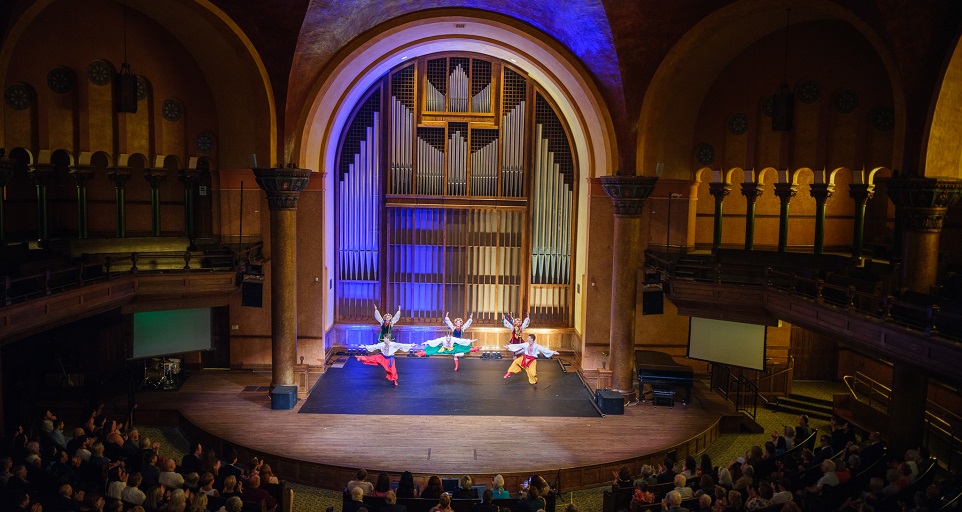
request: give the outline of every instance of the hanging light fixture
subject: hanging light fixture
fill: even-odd
[[[114,82],[114,101],[116,113],[137,113],[137,77],[132,71],[131,67],[127,61],[126,13],[126,0],[123,4],[123,39],[124,59],[119,72],[115,75]]]
[[[774,96],[772,112],[772,131],[791,131],[793,123],[794,100],[794,96],[789,88],[787,77],[789,46],[789,30],[790,14],[791,8],[786,8],[786,20],[784,52],[783,69],[783,77],[782,82]]]

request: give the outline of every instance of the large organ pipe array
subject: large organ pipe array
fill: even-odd
[[[570,326],[573,319],[573,293],[571,279],[575,182],[573,159],[564,126],[551,106],[524,75],[482,59],[452,56],[411,63],[388,74],[389,95],[375,90],[360,108],[342,140],[336,196],[337,254],[337,316],[342,321],[367,321],[372,303],[401,304],[406,318],[415,323],[436,324],[446,312],[474,313],[476,322],[499,326],[501,313],[523,314],[528,311],[538,326]],[[405,196],[430,198],[415,206]],[[514,200],[494,203],[478,199],[500,197]],[[380,122],[381,107],[390,118]]]
[[[345,317],[359,318],[369,315],[370,301],[379,295],[379,235],[381,203],[379,191],[381,177],[380,166],[380,114],[376,111],[357,116],[348,132],[353,140],[343,145],[337,191],[338,227],[338,253],[337,270],[338,294],[337,298],[339,314]],[[355,151],[347,154],[345,149],[350,146]]]

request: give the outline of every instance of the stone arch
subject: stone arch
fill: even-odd
[[[653,168],[656,162],[662,162],[677,174],[689,168],[691,142],[700,107],[711,85],[727,64],[756,41],[784,27],[786,2],[779,0],[741,0],[718,10],[701,21],[673,47],[657,70],[645,95],[639,119],[637,168]],[[826,0],[814,0],[804,3],[792,2],[792,24],[820,20],[840,20],[852,26],[875,50],[886,70],[892,85],[896,120],[894,131],[893,161],[900,161],[903,150],[905,127],[905,101],[898,68],[884,41],[875,31],[852,12]]]
[[[289,160],[320,171],[325,197],[324,217],[329,224],[333,218],[334,167],[341,134],[355,106],[377,80],[412,54],[421,55],[457,49],[508,61],[527,72],[554,100],[570,131],[570,138],[580,142],[573,147],[579,179],[614,174],[617,150],[611,116],[594,82],[579,61],[534,28],[479,16],[479,11],[466,10],[455,15],[449,12],[431,14],[418,13],[372,29],[351,45],[313,86],[291,137]],[[585,267],[588,187],[579,187],[574,275],[583,275]],[[327,268],[334,268],[334,229],[326,229],[322,244],[323,259]],[[333,301],[327,301],[325,328],[333,320]],[[579,328],[583,305],[575,300],[575,326]],[[467,22],[471,23],[473,29],[469,34],[455,26]]]
[[[775,168],[771,167],[766,167],[756,173],[756,182],[761,185],[764,185],[766,182],[766,177],[770,177],[774,176],[774,180],[772,183],[778,182],[778,172]]]
[[[265,64],[248,37],[236,22],[210,0],[199,0],[191,2],[155,2],[143,0],[132,0],[126,3],[128,9],[137,11],[164,28],[190,52],[203,71],[205,80],[217,105],[219,150],[228,160],[224,164],[238,168],[246,168],[246,156],[252,152],[274,156],[277,152],[277,118],[273,90]],[[14,50],[24,37],[28,37],[35,21],[44,10],[57,7],[58,0],[38,0],[30,5],[9,29],[0,51],[0,83],[5,83]]]

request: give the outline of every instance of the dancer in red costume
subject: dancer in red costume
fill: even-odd
[[[505,327],[511,330],[511,337],[510,344],[524,344],[523,331],[529,326],[530,320],[530,314],[527,315],[523,321],[519,318],[514,318],[509,314],[505,314],[503,318],[503,323]]]
[[[396,368],[394,354],[399,351],[409,352],[415,344],[403,344],[394,342],[393,334],[386,333],[382,341],[376,344],[363,346],[369,352],[380,351],[372,356],[356,356],[357,360],[365,364],[382,366],[386,372],[386,378],[394,383],[396,387],[398,384],[398,376]]]

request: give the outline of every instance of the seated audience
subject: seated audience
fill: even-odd
[[[351,501],[343,504],[343,512],[356,512],[364,508],[363,498],[365,493],[363,487],[359,486],[355,486],[350,491]]]
[[[440,495],[444,493],[441,479],[436,475],[432,475],[428,480],[425,489],[421,490],[420,496],[421,498],[430,499],[440,499]]]
[[[472,488],[473,483],[472,478],[468,475],[462,475],[459,481],[459,487],[452,497],[454,499],[479,499],[476,489]]]
[[[504,487],[505,484],[503,476],[498,474],[493,478],[492,485],[493,486],[492,493],[494,499],[506,499],[510,498],[510,494]]]
[[[347,483],[347,491],[350,492],[356,487],[361,487],[364,493],[368,495],[373,495],[374,491],[374,485],[367,480],[367,471],[363,469],[359,469],[356,473],[355,478]]]
[[[396,496],[399,498],[414,498],[418,497],[417,488],[414,483],[413,475],[410,471],[406,471],[401,474],[396,492]]]
[[[498,506],[493,503],[494,497],[492,490],[486,489],[483,493],[482,498],[482,502],[474,505],[471,509],[471,512],[499,512]]]
[[[241,492],[241,498],[246,501],[260,502],[265,499],[268,509],[273,509],[276,505],[276,499],[265,490],[260,488],[260,479],[259,475],[252,475]]]
[[[377,482],[374,486],[373,491],[373,495],[377,497],[384,497],[387,492],[391,491],[391,483],[389,475],[385,472],[381,472],[378,476]]]
[[[442,493],[439,499],[439,504],[431,508],[429,512],[454,512],[451,506],[451,496],[446,493]]]
[[[384,497],[385,505],[379,508],[377,512],[407,512],[407,506],[397,504],[397,497],[393,489],[386,492]]]
[[[667,493],[662,504],[662,509],[669,512],[689,512],[687,508],[681,507],[682,498],[679,492],[674,490]]]

